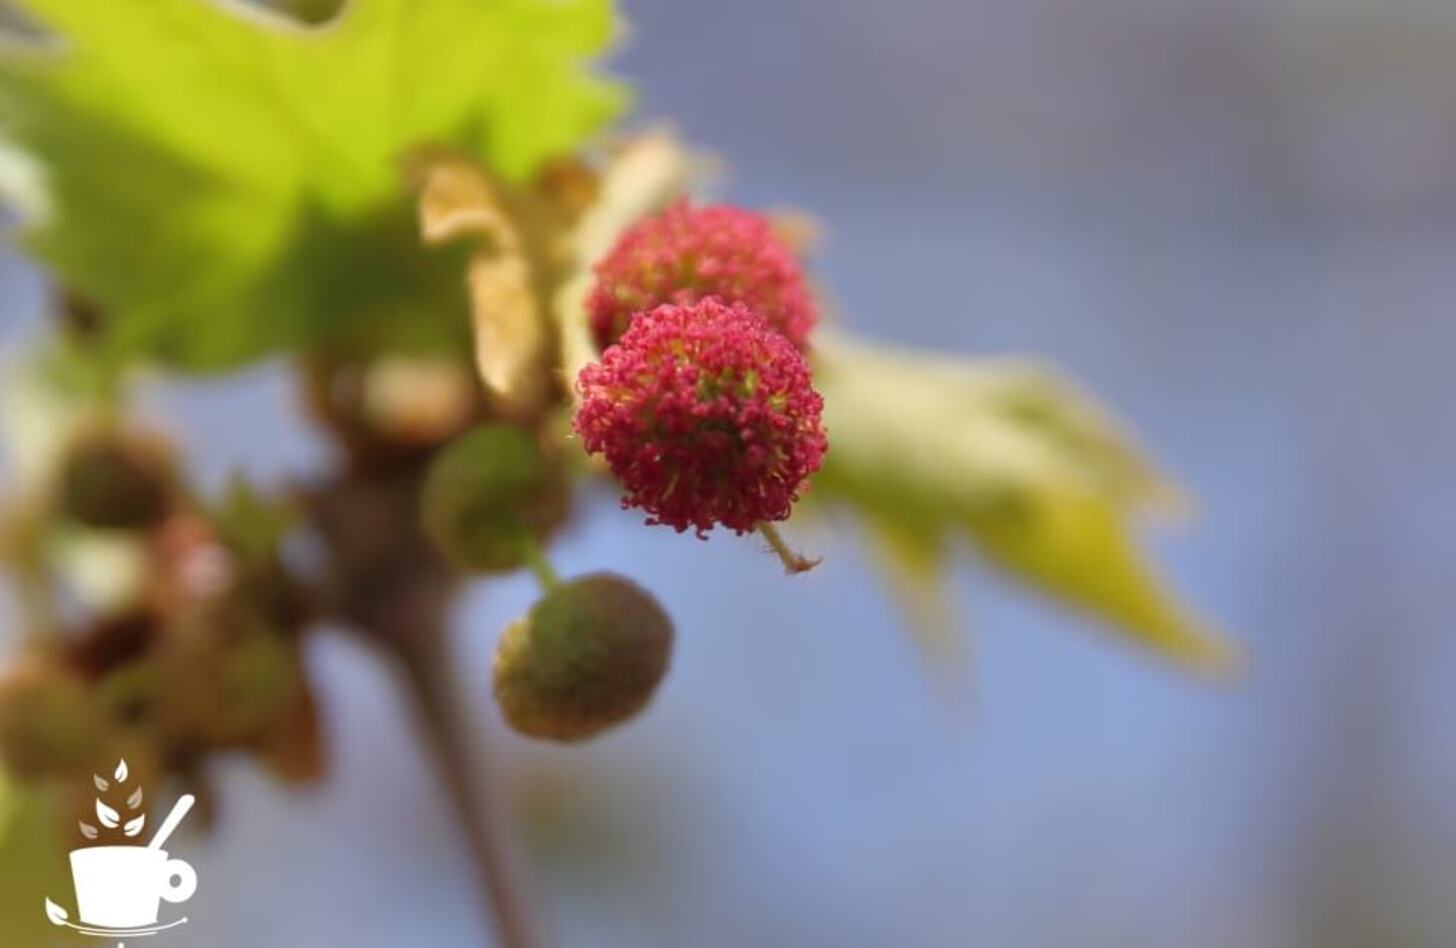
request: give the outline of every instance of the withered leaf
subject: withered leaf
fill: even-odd
[[[498,191],[479,167],[463,159],[438,156],[419,159],[414,172],[420,189],[419,207],[422,239],[428,244],[439,244],[466,237],[479,242],[467,269],[477,368],[486,389],[508,410],[528,415],[542,403],[547,391],[546,365],[547,339],[532,266],[522,237]]]
[[[566,383],[569,388],[582,367],[597,356],[589,329],[585,302],[591,282],[593,264],[610,250],[623,231],[644,215],[666,205],[685,191],[693,174],[694,160],[674,133],[661,127],[633,136],[621,146],[603,172],[596,201],[574,226],[569,243],[571,271],[555,292],[552,302],[559,338],[559,350]]]

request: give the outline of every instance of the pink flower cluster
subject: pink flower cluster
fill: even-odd
[[[619,341],[605,350],[600,361],[583,368],[577,383],[583,398],[574,423],[589,453],[601,453],[626,490],[622,506],[639,506],[649,514],[648,522],[670,525],[680,532],[692,528],[701,536],[718,523],[742,534],[765,522],[786,519],[805,478],[819,469],[828,444],[821,425],[822,397],[812,388],[809,364],[800,351],[747,305],[711,297],[688,304],[665,304],[635,316]]]
[[[597,280],[587,302],[594,336],[600,352],[619,339],[634,317],[665,303],[688,304],[713,296],[745,304],[803,351],[817,319],[816,308],[792,250],[777,237],[767,217],[732,205],[694,207],[681,200],[657,215],[644,218],[625,233],[614,248],[595,268]]]

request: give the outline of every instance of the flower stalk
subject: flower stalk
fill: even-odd
[[[560,585],[560,579],[541,544],[532,537],[526,537],[522,543],[525,562],[543,592],[550,592]]]
[[[789,575],[796,575],[810,571],[817,567],[823,560],[819,557],[810,558],[792,549],[774,524],[769,522],[762,522],[757,525],[757,531],[767,542],[771,551],[777,555]]]

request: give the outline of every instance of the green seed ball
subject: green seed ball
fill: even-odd
[[[458,567],[477,572],[511,571],[525,565],[531,544],[543,541],[565,519],[567,499],[563,469],[544,455],[532,434],[512,426],[493,424],[478,427],[445,447],[433,460],[424,487],[422,506],[424,529],[436,546]]]
[[[0,683],[0,758],[8,771],[24,778],[32,778],[84,768],[98,749],[104,729],[101,717],[81,676],[54,659],[35,655],[20,659],[9,668]]]
[[[653,596],[628,579],[608,572],[575,578],[551,590],[534,605],[526,618],[511,625],[501,640],[494,659],[494,691],[504,717],[513,729],[527,736],[565,742],[585,740],[636,715],[649,703],[669,664],[674,634],[671,620]]]
[[[63,456],[58,475],[58,506],[64,515],[86,526],[97,529],[144,529],[160,522],[168,512],[173,495],[172,464],[166,446],[157,437],[133,431],[98,429],[78,435]]]

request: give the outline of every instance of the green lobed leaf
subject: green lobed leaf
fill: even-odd
[[[1133,640],[1185,665],[1208,671],[1224,670],[1235,658],[1234,648],[1181,605],[1156,578],[1131,539],[1130,522],[1141,513],[1178,510],[1182,499],[1094,404],[1038,363],[1012,359],[962,360],[884,351],[824,333],[815,347],[816,385],[823,394],[831,447],[811,495],[823,501],[846,503],[864,514],[881,554],[895,560],[890,576],[903,588],[912,579],[920,612],[934,617],[943,614],[929,570],[946,568],[951,538],[968,537],[989,560],[1045,592],[1100,616]]]
[[[15,194],[33,212],[26,243],[71,289],[106,306],[110,344],[119,355],[146,357],[194,371],[230,367],[277,351],[306,346],[429,347],[465,340],[468,326],[460,257],[420,249],[413,203],[401,184],[400,160],[415,147],[448,145],[510,179],[522,179],[550,156],[576,149],[624,106],[625,90],[582,68],[609,43],[615,28],[610,0],[356,0],[332,23],[314,29],[237,0],[18,0],[53,35],[45,45],[11,42],[0,48],[0,135],[32,161],[5,163],[24,172],[0,176],[26,186],[31,165],[39,165],[45,195]]]

